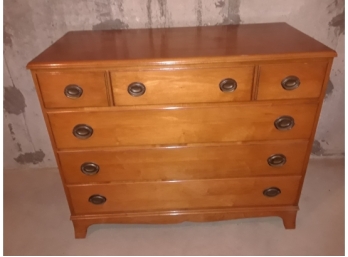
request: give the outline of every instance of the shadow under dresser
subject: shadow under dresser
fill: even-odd
[[[301,190],[306,170],[335,51],[284,23],[234,25],[202,27],[69,32],[30,62],[27,67],[31,70],[69,205],[76,238],[85,238],[89,225],[104,223],[177,223],[185,221],[199,222],[254,217],[277,216],[282,218],[285,228],[294,228]]]

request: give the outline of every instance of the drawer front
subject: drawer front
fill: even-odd
[[[82,107],[92,107],[109,106],[106,85],[105,72],[41,72],[37,73],[37,77],[44,104],[46,108]]]
[[[254,68],[253,66],[207,69],[168,70],[148,71],[111,72],[112,83],[115,105],[142,105],[184,103],[215,102],[244,101],[249,101],[251,97]],[[141,89],[138,84],[131,84],[136,82],[143,84]],[[142,91],[139,93],[134,93],[133,89]],[[222,89],[219,88],[221,83]]]
[[[188,209],[230,207],[292,205],[295,204],[300,182],[299,176],[277,178],[273,177],[263,178],[249,178],[210,180],[175,181],[167,182],[144,182],[94,185],[74,186],[68,186],[75,214],[86,214],[131,211],[171,210]],[[268,189],[267,194],[274,194],[275,196],[265,196],[264,193]],[[280,189],[280,194],[276,195],[277,189]]]
[[[162,148],[129,149],[117,150],[83,151],[64,151],[58,152],[60,162],[65,179],[68,184],[88,183],[118,181],[137,180],[171,180],[204,179],[239,177],[270,175],[300,175],[301,173],[308,142],[306,141],[283,141],[278,143],[265,143],[241,144],[213,146],[202,146]]]
[[[318,98],[321,92],[326,72],[327,66],[326,62],[314,62],[312,63],[303,63],[281,64],[268,64],[260,65],[260,73],[257,100],[285,99],[304,98]]]
[[[119,111],[112,109],[105,111],[89,111],[49,112],[49,118],[56,144],[59,149],[110,146],[143,145],[178,144],[219,142],[240,141],[286,139],[308,139],[311,133],[317,108],[317,104],[278,105],[266,104],[252,105],[227,105],[223,107],[213,105],[197,108],[183,108],[164,110],[158,109]],[[275,127],[275,122],[280,122],[284,125],[289,124],[287,119],[293,119],[295,124],[290,130],[280,130]]]

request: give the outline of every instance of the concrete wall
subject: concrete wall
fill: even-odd
[[[338,0],[224,0],[90,0],[32,0],[28,1],[16,0],[4,0],[4,167],[10,168],[52,167],[56,165],[32,80],[29,72],[24,68],[28,62],[69,30],[128,29],[132,28],[159,27],[202,26],[221,24],[258,23],[284,21],[337,51],[339,56],[335,59],[331,74],[330,81],[313,149],[313,155],[343,155],[344,149],[344,0]]]

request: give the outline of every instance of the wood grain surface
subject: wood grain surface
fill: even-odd
[[[169,69],[142,71],[137,70],[124,72],[119,71],[111,72],[111,76],[114,100],[116,105],[135,105],[158,104],[193,103],[241,101],[251,101],[252,83],[254,74],[254,66],[243,66],[241,67],[227,67],[211,69],[183,69],[181,70]],[[145,94],[135,97],[128,93],[127,88],[133,82],[142,82],[146,88]],[[228,78],[234,79],[237,84],[237,88],[232,92],[222,92],[219,86],[220,82]]]
[[[94,72],[96,71],[68,71],[64,72],[40,72],[36,74],[44,104],[46,108],[91,107],[108,106],[108,95],[106,87],[106,73],[102,71]],[[69,85],[78,85],[83,91],[82,95],[78,98],[69,98],[64,94],[64,90]]]
[[[176,210],[185,209],[227,207],[294,205],[300,178],[299,176],[293,176],[289,177],[245,178],[228,179],[180,181],[125,183],[92,185],[70,186],[68,187],[76,214],[89,214],[131,211],[162,210]],[[88,199],[93,195],[101,195],[107,198],[105,203],[98,205],[92,204]],[[268,197],[263,194],[264,190],[271,187],[276,187],[280,189],[281,193],[274,197]]]
[[[201,143],[264,140],[289,139],[306,139],[310,136],[314,120],[314,115],[317,108],[317,104],[287,105],[259,104],[261,105],[228,105],[223,108],[216,105],[209,105],[199,108],[177,108],[122,111],[113,110],[105,111],[87,111],[51,112],[48,115],[58,149],[89,147],[141,145],[147,145]],[[291,130],[280,131],[275,128],[274,121],[284,115],[290,115],[295,121],[295,125]],[[79,124],[86,124],[94,130],[92,136],[86,139],[76,138],[73,134],[73,128]]]
[[[145,63],[152,63],[166,65],[176,63],[199,63],[213,61],[240,61],[273,60],[279,58],[326,57],[336,57],[336,52],[310,37],[285,23],[267,23],[265,24],[252,24],[198,27],[174,28],[140,29],[97,31],[76,31],[68,33],[30,62],[27,67],[31,69],[46,68],[59,68],[91,66],[98,67],[122,64],[127,65]]]
[[[261,142],[239,144],[209,145],[204,146],[200,145],[189,147],[179,147],[130,148],[128,149],[121,148],[105,149],[105,148],[89,150],[69,151],[59,151],[58,153],[60,162],[64,176],[68,184],[91,183],[106,183],[111,181],[176,180],[203,179],[242,177],[269,175],[301,175],[302,171],[302,165],[307,148],[308,141],[294,141],[284,141],[260,143]],[[275,167],[270,166],[266,160],[275,154],[283,154],[286,158],[286,162],[283,166]],[[86,175],[81,170],[81,165],[91,162],[99,166],[99,172],[94,175]]]
[[[289,99],[298,98],[318,98],[320,95],[328,63],[326,62],[313,62],[311,63],[303,63],[289,64],[285,63],[260,65],[260,76],[259,78],[257,100]],[[299,78],[300,84],[297,89],[290,90],[286,90],[282,87],[281,82],[284,79],[289,76],[295,76]]]

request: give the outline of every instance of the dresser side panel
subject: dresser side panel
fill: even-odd
[[[306,172],[308,165],[309,160],[312,149],[313,144],[318,123],[324,99],[326,92],[326,90],[330,76],[331,69],[333,61],[333,58],[328,58],[328,62],[326,70],[325,77],[323,81],[320,94],[318,107],[315,116],[315,120],[312,127],[311,135],[309,139],[308,144],[307,151],[305,159],[303,163],[303,173],[302,178],[300,182],[300,186],[298,192],[297,199],[297,203],[299,202],[302,190]]]

